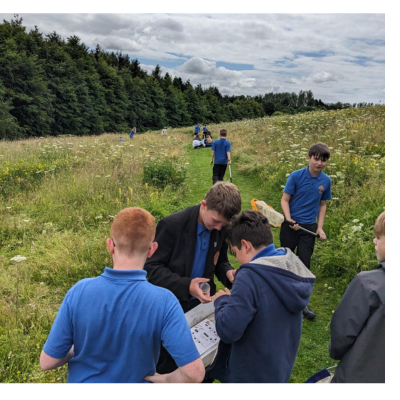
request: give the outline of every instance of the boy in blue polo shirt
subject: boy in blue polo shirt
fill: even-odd
[[[286,247],[294,251],[297,247],[296,254],[309,270],[310,268],[311,257],[314,249],[315,241],[315,236],[300,230],[300,226],[308,230],[315,232],[320,235],[319,240],[326,240],[326,236],[323,230],[323,226],[326,209],[326,201],[332,199],[331,190],[331,180],[328,175],[322,172],[330,156],[330,151],[326,144],[319,142],[311,146],[307,156],[309,163],[308,167],[292,172],[288,178],[281,201],[281,205],[285,218],[280,231],[280,242],[282,247]],[[303,311],[304,317],[311,320],[315,318],[316,314],[307,307]]]
[[[213,171],[213,175],[212,179],[214,184],[218,181],[223,181],[227,166],[231,164],[231,143],[226,139],[227,135],[227,129],[221,129],[220,132],[220,139],[219,139],[212,143],[212,158],[210,164],[211,166],[214,162]],[[215,156],[215,163],[214,161]]]
[[[120,211],[114,220],[111,229],[111,236],[106,242],[113,259],[113,269],[106,267],[103,274],[95,278],[84,279],[75,284],[65,296],[40,357],[40,364],[43,370],[54,369],[68,362],[68,383],[94,383],[201,382],[204,376],[204,366],[191,336],[190,329],[177,299],[169,290],[153,285],[146,280],[146,273],[143,269],[146,259],[151,257],[158,248],[158,244],[154,242],[156,227],[155,218],[148,212],[140,208],[132,207]],[[174,359],[178,368],[169,374],[156,374],[156,365],[160,352],[161,344],[168,350]]]

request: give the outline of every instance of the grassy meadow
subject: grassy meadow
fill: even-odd
[[[127,206],[140,206],[151,212],[157,220],[175,211],[200,202],[212,184],[211,148],[192,150],[191,145],[193,127],[168,129],[168,136],[161,137],[160,131],[137,135],[130,140],[127,133],[84,137],[66,137],[44,138],[15,142],[0,142],[0,382],[66,382],[67,366],[46,373],[39,368],[39,356],[61,302],[67,290],[82,278],[98,276],[112,262],[105,245],[114,215]],[[327,242],[317,242],[312,261],[312,271],[317,277],[310,307],[319,314],[315,321],[304,321],[302,341],[290,382],[303,382],[314,373],[326,366],[336,364],[328,355],[330,318],[347,285],[357,272],[376,266],[372,230],[375,219],[385,208],[385,107],[364,108],[318,112],[242,121],[208,126],[214,138],[221,127],[227,128],[232,147],[232,177],[242,195],[243,209],[249,209],[252,197],[263,200],[279,211],[283,187],[290,172],[305,166],[308,147],[314,142],[323,141],[331,148],[331,157],[325,170],[331,177],[333,198],[328,204],[324,228],[328,238]],[[275,244],[279,246],[279,229],[274,229]],[[233,267],[238,267],[236,260],[230,256]],[[228,170],[224,179],[229,180]],[[126,141],[119,141],[121,135]]]

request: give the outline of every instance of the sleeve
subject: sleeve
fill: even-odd
[[[212,146],[212,151],[215,151],[215,141],[213,141]]]
[[[232,284],[226,276],[227,271],[235,269],[230,265],[230,264],[227,253],[228,247],[228,245],[225,240],[221,248],[220,253],[215,270],[215,274],[218,279],[223,285],[229,289],[232,287]]]
[[[322,195],[321,200],[330,200],[332,198],[331,187],[331,180],[329,177],[329,183],[327,187],[327,188]]]
[[[295,178],[295,174],[293,173],[291,173],[288,178],[285,186],[282,192],[292,195],[295,193],[296,185]]]
[[[238,341],[242,336],[248,325],[256,315],[259,296],[257,283],[247,272],[242,270],[237,272],[231,295],[225,295],[220,297],[215,300],[215,313],[216,329],[219,336],[223,342],[229,344]]]
[[[178,367],[181,367],[199,358],[200,355],[193,340],[189,326],[182,309],[176,298],[170,293],[167,299],[161,336],[162,344],[175,361]]]
[[[370,297],[371,292],[368,289],[365,279],[359,273],[352,281],[348,287],[332,317],[330,328],[331,332],[331,341],[329,347],[329,353],[331,358],[338,360],[342,359],[343,357],[352,346],[363,328],[365,323],[370,315],[370,306],[372,303]]]
[[[226,150],[227,152],[231,152],[231,142],[229,141],[227,141],[227,145]]]
[[[69,290],[60,307],[46,342],[43,349],[46,354],[54,358],[60,359],[64,358],[70,349],[73,343],[73,328],[69,302],[71,296]]]
[[[147,272],[149,282],[157,286],[165,288],[169,290],[180,300],[188,300],[191,277],[181,277],[178,273],[172,272],[169,266],[172,254],[177,243],[177,240],[173,230],[171,228],[169,222],[162,218],[157,225],[155,240],[158,244],[158,248],[151,258],[146,261],[144,268]]]

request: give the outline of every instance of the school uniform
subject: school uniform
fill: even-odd
[[[232,284],[226,276],[227,271],[233,269],[228,260],[227,251],[228,247],[225,241],[226,231],[224,227],[219,231],[215,229],[207,232],[198,227],[199,204],[174,213],[160,220],[157,226],[155,240],[158,244],[158,248],[151,258],[146,261],[144,268],[147,272],[149,282],[153,284],[170,290],[177,298],[184,312],[188,311],[200,304],[200,301],[189,294],[189,287],[192,279],[196,277],[209,278],[210,294],[214,295],[216,291],[214,280],[214,274],[224,286],[231,288]],[[157,365],[157,372],[162,373],[172,372],[177,367],[170,355],[162,348],[159,361]],[[197,269],[200,264],[202,266],[194,276],[192,270]],[[202,252],[201,260],[195,259]],[[200,250],[196,255],[196,245]],[[209,235],[209,239],[205,238]]]

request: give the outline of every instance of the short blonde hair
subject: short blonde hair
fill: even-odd
[[[111,236],[115,244],[116,249],[118,253],[128,256],[132,256],[134,253],[139,254],[145,253],[148,251],[155,236],[156,226],[155,218],[146,210],[136,207],[132,207],[121,210],[114,219],[111,229]]]
[[[210,188],[205,197],[206,204],[208,210],[215,211],[229,221],[236,214],[240,213],[241,209],[241,198],[240,193],[236,186],[229,182],[223,181],[218,181]]]
[[[375,225],[373,230],[373,234],[377,237],[385,236],[385,212],[384,212],[380,214],[376,220]]]

